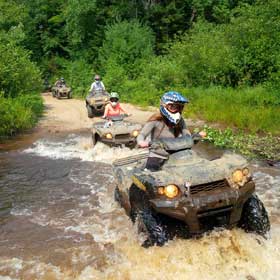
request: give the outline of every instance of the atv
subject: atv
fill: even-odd
[[[162,246],[167,241],[175,236],[186,238],[199,236],[216,228],[226,228],[230,229],[237,226],[248,232],[253,232],[263,236],[270,230],[270,223],[265,207],[255,193],[255,184],[245,159],[238,155],[225,152],[221,158],[211,160],[203,158],[191,149],[194,143],[198,141],[198,137],[186,136],[174,139],[162,139],[152,144],[153,149],[160,148],[168,152],[169,157],[159,171],[152,171],[144,168],[149,153],[139,153],[138,155],[117,160],[113,164],[113,170],[118,183],[115,189],[115,198],[126,211],[133,222],[138,224],[138,229],[147,235],[147,239],[141,246],[148,247],[154,245]]]
[[[66,98],[71,99],[72,97],[72,92],[71,88],[65,85],[60,85],[58,86],[54,86],[52,89],[52,96],[58,98],[56,99],[61,99],[63,97],[68,97]]]
[[[134,124],[124,120],[128,115],[120,115],[118,116],[113,116],[102,122],[95,123],[92,130],[92,134],[93,146],[99,141],[112,146],[117,146],[124,145],[132,147],[136,144],[136,139],[142,127],[140,124]]]
[[[109,94],[105,91],[101,90],[99,91],[95,90],[95,91],[89,93],[89,94],[86,98],[86,105],[88,116],[89,118],[93,118],[94,116],[103,114],[105,109],[106,104],[109,102]]]

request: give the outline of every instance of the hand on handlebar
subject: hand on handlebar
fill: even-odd
[[[141,148],[145,148],[149,147],[149,142],[147,141],[140,141],[138,144],[139,147]]]
[[[204,131],[201,131],[197,134],[199,134],[201,138],[205,138],[207,135],[208,134]]]

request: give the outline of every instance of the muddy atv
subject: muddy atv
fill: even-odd
[[[211,160],[200,157],[192,148],[194,141],[193,137],[187,136],[172,141],[165,139],[152,144],[165,149],[170,155],[159,171],[151,171],[143,168],[149,153],[140,153],[136,156],[116,160],[113,164],[114,173],[117,179],[117,185],[115,191],[115,198],[125,210],[132,220],[138,224],[138,229],[147,235],[147,240],[141,245],[147,247],[153,245],[163,245],[167,240],[177,236],[185,238],[200,236],[204,233],[216,228],[230,228],[237,226],[248,232],[253,232],[264,236],[270,230],[270,223],[266,209],[255,193],[255,185],[245,159],[238,155],[226,153],[220,158]]]
[[[65,85],[60,85],[62,86],[54,86],[52,89],[52,96],[58,98],[56,99],[60,99],[64,97],[65,97],[69,99],[73,98],[72,97],[72,92],[71,88]]]
[[[106,104],[109,102],[109,95],[106,91],[100,90],[102,91],[98,91],[90,92],[89,94],[86,98],[86,106],[89,119],[95,117],[93,116],[102,115],[104,112]]]
[[[117,116],[111,117],[104,121],[95,123],[92,130],[92,135],[93,145],[100,141],[111,146],[117,146],[124,145],[132,147],[136,144],[136,139],[142,127],[140,124],[134,124],[130,122],[123,120],[128,116],[126,115]]]

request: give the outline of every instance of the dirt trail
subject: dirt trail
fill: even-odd
[[[90,128],[95,121],[100,121],[100,116],[92,119],[87,118],[87,113],[84,101],[75,99],[57,99],[52,97],[50,93],[44,93],[43,96],[45,107],[46,108],[44,116],[39,123],[39,128],[48,129],[49,132],[61,132],[66,131],[81,130]],[[153,114],[153,111],[145,111],[138,108],[130,104],[122,104],[126,110],[133,115],[127,119],[134,122],[145,123],[148,118]]]

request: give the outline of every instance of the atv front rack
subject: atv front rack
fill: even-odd
[[[113,166],[116,167],[131,164],[141,160],[143,160],[147,158],[149,154],[149,152],[145,152],[137,155],[125,157],[120,159],[118,159],[113,162]]]

